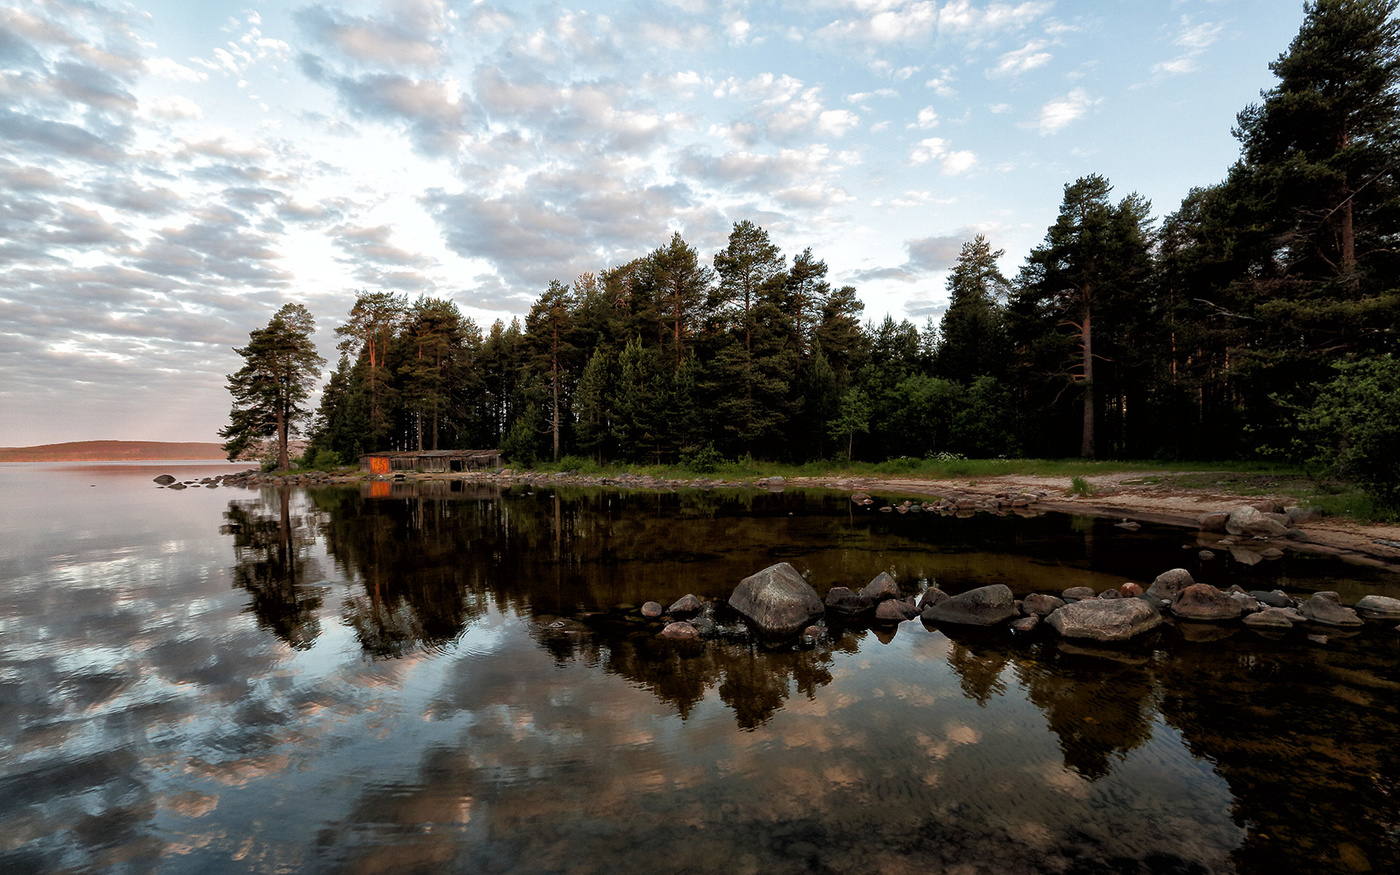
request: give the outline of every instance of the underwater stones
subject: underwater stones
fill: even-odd
[[[1341,606],[1335,598],[1336,593],[1318,593],[1301,605],[1299,610],[1307,620],[1319,624],[1340,627],[1350,627],[1359,626],[1364,623],[1354,610]]]
[[[1010,627],[1014,632],[1024,634],[1034,631],[1040,623],[1040,617],[1034,614],[1032,614],[1021,618],[1011,623]]]
[[[870,495],[862,492],[857,492],[851,495],[850,499],[852,503],[863,506],[871,504],[873,500]]]
[[[1031,593],[1022,600],[1022,609],[1025,614],[1042,617],[1047,616],[1065,605],[1065,601],[1055,596],[1039,593]]]
[[[872,602],[879,602],[889,599],[899,598],[899,589],[892,576],[886,572],[882,572],[874,578],[860,591],[859,596]]]
[[[994,584],[977,588],[951,597],[939,603],[925,608],[922,614],[923,618],[933,622],[977,626],[997,625],[1018,615],[1011,589],[1003,584]]]
[[[1076,586],[1065,589],[1061,594],[1061,598],[1066,601],[1090,599],[1097,598],[1098,593],[1093,588],[1086,586]]]
[[[742,580],[730,597],[729,604],[764,632],[777,635],[795,634],[824,612],[824,606],[816,592],[789,563],[781,562],[764,569]]]
[[[1172,600],[1172,612],[1183,619],[1208,622],[1238,619],[1244,611],[1244,605],[1230,594],[1222,592],[1215,587],[1208,584],[1196,583],[1181,590]]]
[[[1400,619],[1400,599],[1386,597],[1375,595],[1367,595],[1358,601],[1354,607],[1355,611],[1364,617],[1383,620]]]
[[[666,625],[658,635],[660,637],[675,640],[698,640],[701,636],[699,630],[689,622],[683,621],[676,621]]]
[[[694,594],[687,594],[676,601],[665,612],[677,618],[686,618],[700,612],[703,608],[703,604]]]
[[[828,592],[825,602],[827,608],[842,614],[854,616],[866,612],[872,608],[873,604],[870,600],[855,593],[846,586],[834,586]]]
[[[1063,637],[1106,642],[1125,641],[1157,626],[1162,622],[1162,617],[1144,601],[1134,598],[1119,600],[1085,600],[1067,604],[1053,612],[1045,621]]]
[[[1189,571],[1183,568],[1177,568],[1164,572],[1156,577],[1146,591],[1146,595],[1159,599],[1172,600],[1181,591],[1195,583]]]
[[[654,619],[660,617],[663,612],[663,608],[658,602],[652,601],[647,601],[642,605],[641,610],[642,615],[649,619]]]

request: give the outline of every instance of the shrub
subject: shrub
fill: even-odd
[[[1380,503],[1392,508],[1400,506],[1400,363],[1388,355],[1335,364],[1336,376],[1323,386],[1315,402],[1300,418],[1301,434],[1298,444],[1302,455],[1313,463],[1333,469],[1341,476],[1359,484]]]
[[[1070,486],[1066,494],[1084,497],[1092,495],[1094,491],[1091,485],[1081,476],[1076,476],[1072,478]]]
[[[327,449],[322,449],[317,451],[308,466],[318,471],[329,472],[341,467],[344,463],[340,455],[336,451]]]
[[[921,465],[921,460],[908,456],[898,456],[875,465],[876,471],[882,473],[899,473],[913,471]]]
[[[682,453],[681,461],[682,466],[697,473],[706,474],[716,472],[725,461],[722,455],[714,448],[713,444],[709,443],[702,447],[689,452]]]

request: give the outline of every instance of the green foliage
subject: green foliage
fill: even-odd
[[[543,418],[538,406],[530,403],[515,420],[500,447],[501,455],[515,466],[527,468],[533,467],[541,457],[540,448]]]
[[[1070,495],[1085,497],[1092,495],[1094,491],[1092,487],[1084,477],[1080,476],[1074,476],[1065,494]]]
[[[1300,418],[1302,445],[1310,462],[1322,466],[1359,483],[1383,505],[1392,508],[1400,507],[1400,361],[1386,355],[1335,365],[1336,376],[1322,387],[1315,402]]]
[[[323,449],[315,452],[307,466],[317,471],[328,472],[334,471],[345,464],[339,453],[333,450]]]
[[[724,462],[724,458],[715,448],[711,442],[702,447],[681,455],[681,463],[682,467],[701,474],[709,474],[718,471]]]
[[[875,465],[876,471],[882,473],[902,473],[911,472],[921,467],[922,461],[917,458],[905,456],[888,459]]]
[[[317,353],[312,337],[316,326],[311,313],[301,304],[287,304],[276,312],[265,328],[252,330],[248,346],[234,349],[245,361],[238,373],[227,376],[233,401],[229,424],[218,432],[225,440],[223,447],[230,460],[234,460],[259,439],[275,438],[276,469],[289,468],[288,441],[311,414],[305,403],[325,362]]]

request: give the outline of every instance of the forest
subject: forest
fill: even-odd
[[[292,405],[285,413],[310,417],[311,449],[347,460],[375,450],[498,447],[516,465],[574,455],[602,461],[695,463],[740,457],[774,460],[927,458],[936,455],[1218,460],[1287,457],[1347,465],[1362,481],[1391,479],[1400,450],[1400,368],[1392,359],[1400,301],[1400,41],[1395,0],[1320,0],[1307,4],[1300,33],[1270,67],[1278,82],[1237,116],[1238,158],[1218,183],[1192,188],[1175,211],[1158,220],[1150,203],[1094,173],[1066,183],[1057,218],[1017,270],[1001,265],[1003,253],[982,235],[966,241],[947,281],[948,307],[937,322],[866,321],[857,288],[828,283],[828,265],[812,248],[785,255],[753,221],[736,221],[725,248],[706,259],[677,231],[642,258],[548,284],[524,318],[483,329],[442,298],[362,290],[339,328],[339,355],[315,412]]]

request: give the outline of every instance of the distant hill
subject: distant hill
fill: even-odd
[[[83,441],[17,448],[0,448],[0,462],[115,461],[170,460],[191,459],[225,459],[226,455],[219,443],[136,441]]]

